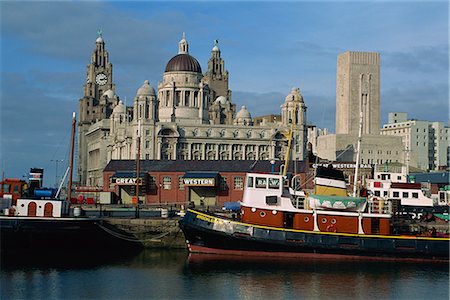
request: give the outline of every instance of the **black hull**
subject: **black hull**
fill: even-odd
[[[1,233],[0,237],[2,254],[6,254],[22,252],[78,252],[83,251],[98,255],[98,251],[105,251],[110,252],[115,250],[124,248],[129,249],[142,247],[141,243],[137,242],[134,237],[96,218],[29,218],[7,217],[0,217],[0,225]]]
[[[250,255],[293,256],[316,256],[345,258],[352,257],[371,259],[389,259],[440,260],[449,261],[449,238],[406,237],[346,234],[292,230],[252,225],[231,221],[218,217],[189,210],[180,222],[180,226],[184,233],[191,252]]]

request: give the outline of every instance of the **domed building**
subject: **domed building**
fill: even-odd
[[[115,86],[112,82],[112,66],[109,62],[103,38],[97,39],[92,63],[88,65],[88,79],[85,85],[85,95],[80,101],[79,140],[79,184],[89,186],[104,185],[102,171],[110,160],[134,160],[139,152],[141,160],[268,160],[275,159],[284,160],[287,144],[286,133],[293,129],[293,143],[292,160],[303,160],[305,155],[306,131],[306,108],[299,89],[292,90],[281,105],[281,119],[255,124],[252,115],[244,104],[236,114],[236,106],[233,102],[228,85],[229,74],[225,67],[217,39],[214,43],[205,74],[197,59],[189,53],[189,44],[184,34],[178,45],[178,53],[168,60],[161,80],[157,85],[156,91],[147,79],[138,87],[131,106],[126,106],[115,93]]]
[[[247,109],[246,106],[242,106],[241,110],[237,113],[234,121],[234,125],[252,126],[253,124],[252,118],[250,113]]]
[[[182,41],[180,39],[178,54],[171,58],[168,62],[166,66],[162,81],[158,86],[159,112],[159,120],[162,122],[174,122],[182,124],[190,124],[194,123],[201,124],[208,124],[208,112],[210,91],[207,85],[204,81],[200,64],[193,56],[189,55],[189,45],[183,33]]]

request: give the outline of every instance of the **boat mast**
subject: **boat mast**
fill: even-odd
[[[139,204],[139,189],[140,161],[140,120],[138,121],[137,140],[137,148],[136,167],[136,208],[138,208]]]
[[[353,198],[357,196],[358,186],[358,182],[360,154],[361,142],[362,136],[363,116],[363,106],[361,101],[360,106],[359,125],[358,137],[357,144],[357,151],[356,162],[354,178],[353,194]]]
[[[287,137],[288,139],[288,143],[286,152],[285,159],[284,167],[282,175],[283,177],[286,176],[289,162],[290,160],[290,153],[292,142],[294,125],[297,121],[297,99],[294,101],[293,118],[295,121],[291,119],[291,123],[290,130]]]
[[[69,162],[69,171],[68,190],[67,195],[69,202],[71,199],[72,179],[73,169],[74,146],[75,133],[76,123],[76,117],[75,112],[73,112],[72,121],[71,141],[70,161]]]

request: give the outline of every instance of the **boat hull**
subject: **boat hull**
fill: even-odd
[[[133,240],[132,236],[108,224],[101,219],[93,218],[62,218],[18,217],[0,217],[0,242],[2,254],[5,254],[28,251],[37,252],[49,252],[68,251],[66,252],[85,251],[95,253],[96,250],[109,251],[120,248],[140,248],[142,245],[137,241]]]
[[[438,260],[449,261],[449,238],[436,238],[404,236],[388,236],[345,234],[284,229],[246,224],[195,211],[190,209],[179,223],[185,235],[190,252],[244,255],[257,255],[294,257],[298,256],[307,257],[316,256],[342,258],[425,260]]]

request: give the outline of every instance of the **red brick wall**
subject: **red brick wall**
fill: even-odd
[[[156,182],[156,189],[151,190],[149,184],[147,187],[146,204],[155,204],[176,203],[183,204],[188,202],[188,186],[181,190],[179,188],[179,176],[183,176],[185,172],[150,172],[149,175],[154,177]],[[231,202],[242,201],[243,193],[243,189],[235,189],[234,184],[234,178],[237,176],[242,177],[244,185],[246,173],[239,172],[233,173],[228,172],[220,174],[221,177],[225,177],[227,182],[227,186],[226,190],[220,190],[220,179],[217,183],[217,206],[222,206],[226,202]],[[104,171],[103,176],[104,182],[103,191],[115,192],[118,196],[119,192],[119,187],[117,184],[113,190],[109,188],[110,177],[114,175],[115,171]],[[171,188],[167,190],[163,188],[163,178],[167,176],[171,178]]]

